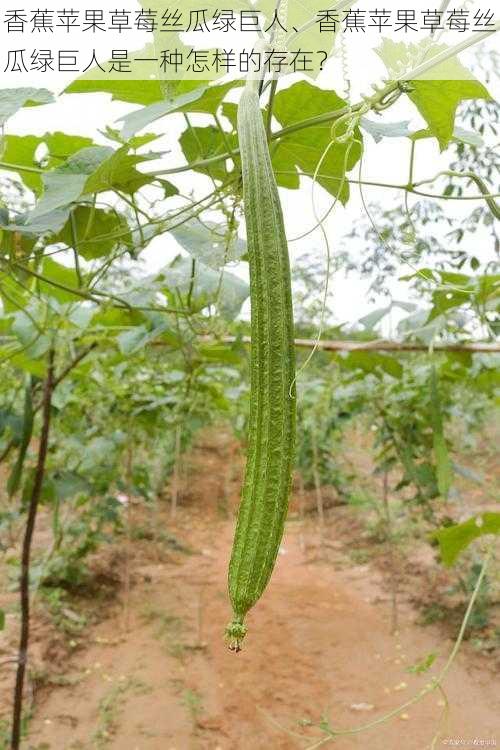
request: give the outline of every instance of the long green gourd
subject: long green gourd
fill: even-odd
[[[258,80],[248,79],[238,109],[238,132],[242,166],[244,207],[250,268],[251,308],[251,393],[247,463],[229,570],[229,593],[233,609],[233,620],[225,631],[232,650],[239,651],[246,632],[244,621],[245,615],[261,596],[271,576],[283,534],[288,505],[294,456],[296,411],[294,331],[289,258],[282,209],[271,161],[258,95]]]

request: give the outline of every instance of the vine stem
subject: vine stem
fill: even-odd
[[[494,550],[493,544],[491,544],[484,558],[478,578],[466,610],[455,644],[445,664],[437,676],[430,681],[426,686],[410,699],[386,714],[372,721],[350,729],[338,730],[326,728],[324,730],[328,735],[312,745],[305,750],[315,750],[340,736],[345,736],[357,734],[382,724],[396,716],[402,711],[421,701],[425,696],[440,688],[454,662],[462,643],[469,619],[478,595]]]
[[[492,200],[500,197],[500,193],[490,193],[486,187],[484,181],[480,180],[481,186],[479,185],[477,176],[471,172],[464,172],[442,171],[433,177],[428,179],[421,180],[415,183],[402,184],[392,183],[386,183],[374,181],[337,177],[333,175],[324,173],[318,173],[316,177],[327,179],[336,182],[340,182],[344,181],[349,184],[398,190],[403,190],[407,192],[430,197],[441,200],[453,200],[457,201],[480,200]],[[449,176],[474,180],[482,192],[480,194],[467,196],[458,196],[438,195],[415,190],[414,188],[422,185],[431,183],[441,176]],[[275,174],[282,174],[297,175],[311,178],[314,176],[311,173],[298,170],[276,170]],[[493,212],[496,218],[500,209],[496,206]],[[313,228],[318,228],[319,224]]]
[[[11,750],[19,750],[21,737],[23,696],[28,654],[30,630],[30,592],[29,594],[31,552],[38,507],[42,491],[49,440],[51,415],[52,394],[54,387],[54,348],[49,351],[48,368],[44,389],[42,425],[37,464],[30,499],[22,550],[20,584],[21,620],[21,629],[18,653],[18,663],[14,693],[11,745]]]
[[[0,160],[0,169],[5,169],[11,171],[17,171],[27,173],[37,174],[42,175],[47,173],[48,171],[40,168],[30,167],[23,165],[19,165],[6,162]]]

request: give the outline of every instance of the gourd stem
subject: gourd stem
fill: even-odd
[[[246,78],[246,82],[245,87],[247,91],[258,95],[263,76],[261,70],[257,71],[249,72]],[[254,52],[258,55],[263,55],[268,49],[268,45],[265,39],[260,39],[255,43]]]

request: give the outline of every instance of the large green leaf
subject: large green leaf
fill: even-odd
[[[25,286],[18,283],[13,275],[8,272],[0,274],[0,297],[2,304],[4,314],[9,314],[17,311],[27,305],[30,299],[30,291]]]
[[[132,248],[133,244],[130,229],[125,217],[116,211],[96,208],[89,206],[77,206],[73,211],[73,216],[69,218],[63,229],[55,239],[55,242],[62,242],[71,247],[75,247],[85,260],[90,260],[106,256],[114,249],[121,246]]]
[[[232,88],[243,85],[243,81],[236,80],[223,84],[209,87],[202,85],[196,88],[160,102],[158,102],[120,118],[123,122],[122,137],[128,140],[141,130],[162,117],[175,112],[187,112],[211,114],[215,114],[226,95]]]
[[[136,168],[139,164],[158,158],[159,154],[151,153],[142,155],[129,153],[129,147],[126,145],[113,152],[98,164],[95,170],[86,181],[84,192],[92,194],[114,189],[132,195],[145,185],[159,180],[153,176],[139,172]]]
[[[35,152],[43,140],[39,137],[31,135],[24,136],[6,135],[3,140],[2,160],[13,165],[12,171],[17,172],[25,185],[39,196],[43,189],[42,175],[35,172],[29,172],[22,169],[22,167],[33,168],[38,169],[39,165],[35,163]],[[17,165],[21,169],[16,169]]]
[[[426,121],[431,132],[438,139],[441,149],[445,149],[453,138],[457,106],[464,100],[473,98],[492,99],[487,90],[460,62],[456,57],[451,57],[420,78],[413,80],[408,95]],[[415,60],[428,60],[447,49],[446,45],[434,44],[424,52],[418,45],[394,41],[386,38],[377,51],[392,76],[400,75],[402,70],[411,70],[415,65]]]
[[[192,113],[209,114],[214,115],[224,100],[226,96],[232,89],[240,87],[244,85],[244,80],[239,79],[235,79],[223,84],[217,84],[203,87],[202,95],[188,102],[179,108],[181,112]]]
[[[88,179],[97,171],[99,166],[113,155],[113,148],[100,146],[95,146],[82,149],[72,156],[61,166],[43,175],[44,191],[43,195],[29,216],[29,223],[38,218],[70,204],[78,199],[84,193]]]
[[[118,345],[122,354],[129,355],[136,353],[157,337],[163,332],[164,328],[150,330],[146,325],[141,325],[120,334],[117,339]]]
[[[63,303],[76,301],[78,297],[78,278],[75,270],[59,264],[50,257],[46,257],[43,261],[41,274],[47,281],[40,281],[40,287],[42,292],[51,296]],[[73,288],[76,293],[71,293]]]
[[[282,184],[281,173],[289,179],[289,172],[296,175],[297,169],[309,176],[313,176],[321,159],[328,149],[318,176],[318,183],[334,196],[338,196],[345,205],[349,196],[349,185],[343,179],[347,171],[351,170],[359,160],[362,148],[358,142],[351,145],[340,143],[331,145],[331,123],[327,123],[320,125],[301,129],[280,139],[278,147],[279,168],[274,157],[274,162],[278,184]],[[282,127],[289,127],[304,120],[343,109],[347,103],[333,91],[321,89],[306,81],[300,81],[275,96],[274,115]],[[362,138],[361,132],[357,128],[354,135],[359,142]],[[344,130],[339,128],[339,136]]]
[[[193,163],[228,152],[226,142],[229,142],[230,146],[236,148],[236,137],[227,133],[225,139],[219,129],[213,126],[205,127],[191,127],[184,131],[180,139],[180,144],[186,159],[189,163]],[[209,166],[196,167],[196,171],[200,172],[213,178],[218,180],[225,181],[229,178],[230,174],[225,161],[221,161],[217,163]]]
[[[124,75],[120,78],[115,78],[96,65],[73,82],[66,88],[64,93],[71,94],[102,93],[110,94],[113,99],[137,104],[148,105],[179,95],[202,85],[203,81],[187,80],[180,77],[171,81],[160,81],[161,73],[155,60],[158,56],[154,44],[147,44],[142,50],[130,52],[131,58],[144,60],[144,62],[134,63],[133,77]],[[157,49],[164,49],[166,35],[162,33],[157,36]],[[179,39],[176,34],[169,34],[169,47],[177,46],[173,38]],[[166,10],[162,7],[160,16]],[[148,10],[152,5],[152,1],[147,6]]]
[[[454,525],[440,529],[431,536],[439,542],[441,558],[444,564],[448,566],[453,565],[460,554],[474,541],[478,538],[485,535],[500,535],[500,513],[485,512],[474,517],[463,523]]]
[[[272,163],[276,178],[277,184],[281,187],[289,189],[300,189],[300,176],[296,165],[291,162],[290,158],[290,154],[288,150],[279,148],[272,149]]]
[[[24,353],[20,353],[9,360],[13,366],[21,370],[25,373],[33,375],[39,378],[44,378],[47,370],[45,359],[32,359]]]
[[[91,138],[78,135],[69,134],[59,131],[44,134],[39,140],[46,145],[48,149],[47,163],[49,167],[55,166],[63,163],[75,154],[85,148],[95,145]]]
[[[238,107],[237,103],[227,101],[223,101],[221,109],[221,114],[228,119],[232,126],[232,130],[237,130],[237,115]]]
[[[0,222],[0,228],[16,234],[25,235],[29,237],[38,238],[46,234],[51,234],[60,231],[68,219],[69,213],[69,207],[56,209],[40,216],[32,218],[34,214],[30,213],[18,216],[18,223],[14,223],[4,224]]]
[[[134,64],[135,75],[133,79],[127,76],[120,78],[115,78],[100,67],[96,65],[70,84],[63,92],[67,94],[108,93],[112,96],[113,100],[117,100],[146,105],[162,100],[165,96],[161,81],[157,77],[157,66],[155,62],[144,62],[139,64]],[[152,60],[155,56],[155,49],[152,44],[148,44],[141,50],[130,53],[135,58],[141,58],[145,60]]]
[[[65,89],[64,93],[69,94],[81,94],[104,93],[110,94],[113,100],[116,100],[139,104],[148,105],[159,101],[163,98],[163,94],[160,82],[156,80],[114,80],[109,78],[103,72],[101,81],[97,77],[97,69],[92,69],[91,71],[73,82]]]
[[[144,316],[141,312],[131,309],[119,309],[111,307],[98,307],[94,313],[91,321],[93,327],[105,329],[120,329],[128,327],[140,325],[144,320]],[[108,330],[105,335],[109,335]]]
[[[493,311],[497,309],[500,292],[500,276],[493,274],[474,277],[450,272],[438,271],[442,284],[442,288],[435,290],[432,295],[433,307],[429,316],[429,322],[450,309],[460,307],[464,305],[476,305],[486,310]]]
[[[11,331],[19,340],[26,356],[35,359],[44,355],[50,349],[50,337],[40,330],[43,324],[43,322],[33,309],[27,309],[26,312],[21,310],[15,313]],[[34,320],[39,317],[39,327],[34,326]]]
[[[113,100],[116,100],[146,105],[159,101],[163,98],[162,86],[158,80],[114,80],[102,72],[102,79],[97,78],[99,70],[94,68],[72,83],[65,89],[64,94],[79,94],[106,93],[111,95]]]
[[[43,176],[44,193],[34,209],[29,214],[25,223],[31,225],[35,221],[76,201],[83,196],[114,189],[125,193],[132,194],[145,185],[154,182],[162,182],[154,176],[141,173],[135,168],[139,164],[157,158],[157,154],[136,155],[128,153],[128,145],[115,150],[104,146],[91,146],[81,149],[73,154],[60,166],[47,172]],[[172,194],[172,186],[166,182],[169,194]]]
[[[43,144],[47,147],[48,152],[44,160],[44,167],[48,170],[58,166],[81,149],[92,145],[92,139],[79,136],[70,135],[60,132],[54,132],[39,136],[28,135],[26,136],[6,135],[3,141],[3,161],[13,165],[13,171],[18,172],[25,185],[39,195],[43,189],[42,175],[35,172],[30,172],[21,168],[26,166],[28,169],[39,168],[40,164],[36,162],[35,157],[38,148]],[[15,169],[19,165],[20,169]]]
[[[441,320],[446,321],[446,313],[450,310],[464,305],[477,304],[485,305],[490,304],[495,304],[495,300],[500,294],[500,276],[489,275],[474,277],[455,272],[436,270],[428,267],[419,269],[413,274],[401,277],[401,280],[424,279],[433,287],[432,296],[433,306],[429,312],[425,322],[429,324]]]
[[[165,116],[179,110],[184,105],[199,99],[207,87],[203,86],[202,87],[178,96],[172,99],[164,100],[153,104],[124,116],[120,119],[123,123],[121,134],[126,141],[136,135],[139,131]]]
[[[54,102],[54,97],[52,93],[46,89],[24,88],[18,88],[16,89],[4,89],[0,90],[0,126],[4,125],[6,121],[20,109],[29,106],[37,106]]]
[[[246,253],[246,243],[233,234],[230,238],[227,234],[227,227],[208,221],[201,222],[195,218],[172,230],[171,233],[180,245],[195,258],[211,268],[217,270],[230,262],[238,260]]]
[[[248,284],[234,275],[225,271],[215,271],[200,262],[195,262],[193,275],[193,259],[178,256],[171,265],[162,271],[158,276],[158,280],[163,282],[168,290],[177,290],[182,294],[190,294],[193,305],[200,311],[209,305],[216,305],[221,315],[227,319],[232,320],[238,315],[243,304],[249,295],[249,288]]]

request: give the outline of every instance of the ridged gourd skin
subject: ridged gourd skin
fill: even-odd
[[[246,631],[244,616],[261,596],[272,574],[282,537],[287,513],[294,459],[296,415],[294,330],[289,258],[282,209],[271,160],[255,82],[248,81],[238,106],[238,131],[242,167],[244,208],[250,271],[251,315],[251,388],[247,462],[229,570],[229,594],[233,609],[233,620],[226,630],[231,649],[238,651]]]

